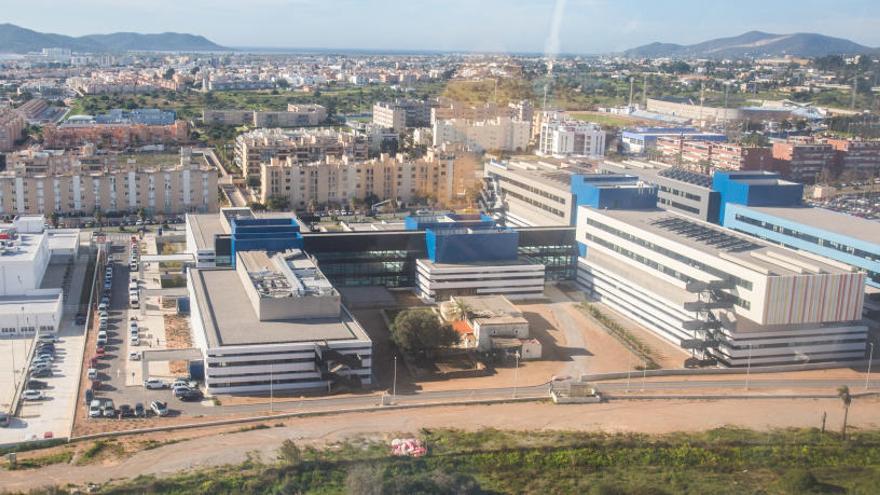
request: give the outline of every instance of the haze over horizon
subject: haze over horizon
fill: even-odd
[[[111,0],[4,0],[4,21],[38,31],[78,36],[123,31],[147,33],[172,31],[202,35],[223,46],[238,47],[517,52],[545,52],[556,0],[485,0],[478,3],[465,0],[430,1],[426,0],[251,0],[246,2],[227,0],[163,0],[120,2]],[[806,0],[797,2],[798,9],[791,9],[792,2],[740,1],[713,5],[710,13],[700,0],[677,0],[673,9],[668,3],[633,0],[559,0],[565,5],[559,27],[558,50],[562,53],[603,53],[620,51],[656,41],[683,44],[736,35],[753,30],[777,33],[812,32],[844,38],[872,47],[880,46],[880,6],[868,0],[840,0],[832,11],[824,1]]]

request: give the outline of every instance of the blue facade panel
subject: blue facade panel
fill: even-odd
[[[648,209],[656,207],[657,199],[657,189],[653,186],[637,186],[639,179],[633,176],[614,174],[596,174],[594,175],[578,175],[572,176],[570,190],[575,196],[575,207],[584,205],[599,209]]]
[[[425,234],[428,259],[436,263],[460,263],[509,261],[518,259],[519,232],[512,230],[465,230],[453,231],[428,229]]]
[[[729,204],[723,219],[723,225],[728,228],[747,233],[766,240],[815,254],[859,268],[867,272],[866,283],[874,287],[880,288],[880,245],[870,243],[854,238],[753,210],[743,205]]]
[[[490,216],[483,214],[443,214],[441,215],[427,215],[421,216],[415,215],[411,215],[404,218],[404,225],[406,230],[447,229],[453,229],[465,227],[477,229],[492,228],[496,225],[494,221]]]
[[[802,205],[803,185],[791,182],[783,181],[778,174],[760,171],[755,172],[714,172],[712,188],[720,195],[719,219],[725,219],[726,204],[738,204],[748,206],[781,206],[785,207]]]
[[[303,247],[303,240],[296,218],[271,218],[269,219],[234,219],[232,223],[232,232],[230,236],[231,256],[231,262],[234,267],[236,260],[236,252],[241,251],[263,250],[273,252],[279,252]]]

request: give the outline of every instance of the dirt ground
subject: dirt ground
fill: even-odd
[[[166,314],[164,317],[164,324],[166,340],[168,349],[178,349],[189,348],[193,346],[190,327],[186,318],[176,315],[170,315]],[[169,370],[174,375],[188,375],[189,371],[186,361],[173,361],[169,363]]]
[[[752,399],[736,400],[617,401],[590,405],[554,405],[546,403],[527,403],[480,406],[456,406],[408,410],[379,410],[375,412],[342,414],[334,416],[300,418],[267,422],[268,429],[237,426],[131,436],[118,440],[122,453],[104,458],[87,465],[57,464],[38,469],[2,472],[2,487],[8,490],[26,490],[53,484],[101,482],[147,474],[162,476],[193,468],[243,462],[248,456],[271,460],[281,443],[289,437],[301,445],[320,446],[355,437],[367,437],[386,440],[401,434],[417,434],[421,428],[462,428],[468,430],[495,428],[527,431],[546,430],[664,433],[679,431],[699,431],[725,426],[734,426],[763,430],[788,427],[819,427],[823,413],[827,413],[827,428],[834,430],[842,423],[843,411],[839,399]],[[857,398],[850,409],[848,422],[855,429],[875,429],[880,427],[880,398]],[[48,455],[50,450],[24,454],[20,457]]]

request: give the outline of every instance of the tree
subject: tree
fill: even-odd
[[[175,69],[173,68],[168,68],[163,75],[163,79],[167,80],[171,80],[175,74]]]
[[[290,438],[283,441],[279,450],[279,460],[283,461],[286,465],[294,466],[298,465],[302,459],[302,453],[298,446]]]
[[[276,196],[271,196],[268,200],[266,205],[269,210],[283,211],[289,209],[289,201],[287,198]]]
[[[840,398],[844,407],[844,417],[842,427],[842,438],[846,441],[846,434],[848,417],[848,413],[850,406],[852,402],[852,397],[848,386],[844,385],[845,386],[840,386],[837,390],[838,397]]]
[[[398,314],[391,327],[392,339],[402,352],[411,357],[418,357],[432,360],[440,348],[448,347],[458,342],[459,338],[457,333],[448,325],[444,325],[432,311],[424,309],[409,309]]]
[[[454,299],[453,304],[452,310],[457,320],[466,320],[470,315],[472,310],[470,306],[460,299]]]
[[[58,211],[52,211],[49,215],[49,220],[50,226],[51,224],[53,228],[58,228],[59,222],[59,216],[57,212]]]

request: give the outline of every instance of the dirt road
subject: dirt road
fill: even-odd
[[[266,461],[271,460],[282,441],[289,438],[303,444],[319,445],[358,436],[388,439],[399,433],[417,433],[420,428],[461,428],[471,430],[489,427],[520,430],[568,430],[659,433],[703,430],[729,425],[758,429],[819,426],[823,411],[828,413],[828,429],[838,429],[842,419],[842,408],[838,399],[795,400],[763,399],[759,400],[691,401],[618,401],[604,404],[568,406],[530,403],[483,406],[460,406],[400,411],[380,410],[374,413],[357,413],[286,420],[283,427],[210,435],[189,439],[98,464],[81,466],[58,464],[36,470],[0,471],[0,487],[7,490],[26,490],[53,484],[101,482],[147,474],[166,476],[183,470],[243,462],[249,455],[257,455]],[[851,426],[864,429],[880,427],[880,398],[867,398],[854,400],[849,416]]]

